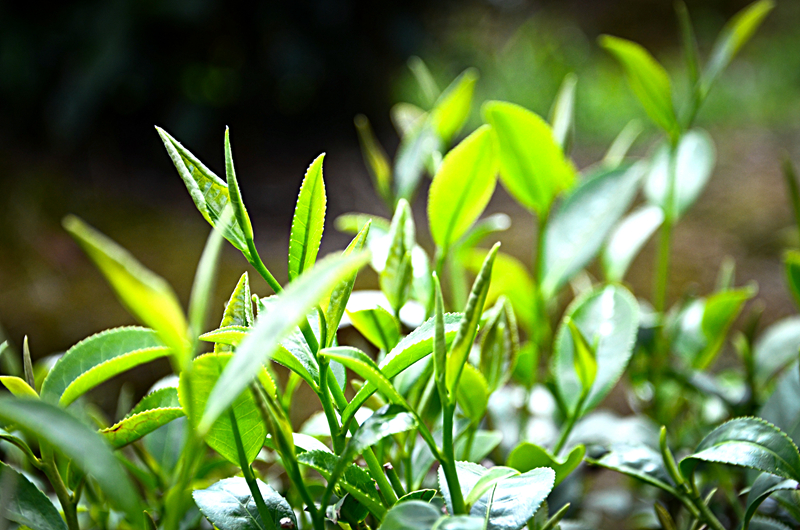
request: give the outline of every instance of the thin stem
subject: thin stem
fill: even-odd
[[[267,530],[277,530],[277,529],[264,501],[257,482],[246,456],[237,420],[232,406],[229,410],[229,416],[230,420],[240,466],[244,477],[255,503],[263,524]]]
[[[328,383],[327,374],[329,370],[329,361],[322,356],[318,356],[320,382],[318,395],[322,405],[327,421],[334,447],[334,451],[337,455],[341,454],[344,449],[345,443],[344,436],[341,435],[340,426],[334,408],[328,388]]]
[[[455,464],[453,433],[453,423],[455,408],[455,404],[448,404],[443,404],[443,442],[442,453],[439,460],[444,472],[451,498],[454,515],[466,514],[466,507],[461,490]]]
[[[677,165],[678,140],[670,145],[667,179],[667,190],[664,207],[664,220],[661,228],[658,259],[654,284],[654,306],[657,312],[663,313],[666,305],[666,295],[670,256],[672,231],[675,220],[675,185]]]
[[[553,453],[556,457],[560,453],[567,441],[577,421],[581,415],[581,410],[588,396],[588,392],[584,391],[581,396],[577,404],[573,413],[569,415],[566,423],[562,427],[559,438],[556,443],[553,449]]]
[[[80,530],[77,515],[77,507],[56,466],[54,454],[52,448],[44,442],[42,442],[42,457],[43,463],[42,470],[51,484],[62,507],[68,530]]]
[[[387,463],[382,466],[389,481],[397,496],[402,496],[406,495],[406,491],[403,487],[398,474],[394,467],[391,463]]]

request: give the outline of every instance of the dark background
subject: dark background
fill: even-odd
[[[333,229],[332,218],[352,209],[386,215],[370,187],[351,120],[356,113],[367,113],[390,154],[398,143],[389,120],[389,107],[398,101],[420,101],[405,61],[417,54],[428,62],[441,89],[467,65],[482,71],[475,99],[506,98],[545,114],[564,74],[574,70],[579,77],[575,160],[582,168],[600,157],[614,135],[630,118],[643,116],[615,64],[596,47],[596,36],[609,33],[637,40],[653,51],[675,77],[678,94],[684,88],[672,0],[576,1],[477,0],[461,2],[320,0],[291,2],[98,0],[71,2],[2,2],[0,8],[0,324],[13,347],[29,334],[34,358],[63,350],[84,337],[106,327],[132,323],[103,280],[60,227],[62,216],[76,213],[132,251],[143,263],[169,280],[185,304],[208,227],[195,210],[153,127],[160,124],[221,175],[223,127],[230,126],[239,179],[265,260],[282,279],[292,210],[305,166],[324,150],[329,222],[321,254],[342,248],[348,240]],[[673,299],[689,288],[706,293],[724,256],[733,255],[739,263],[739,280],[758,279],[769,322],[794,311],[782,280],[780,253],[795,239],[779,173],[780,158],[790,155],[800,162],[800,44],[798,2],[783,0],[717,87],[699,119],[717,141],[718,165],[712,182],[695,210],[677,230]],[[706,54],[723,22],[748,3],[740,0],[688,0],[702,50]],[[489,209],[511,212],[515,225],[503,237],[507,251],[528,259],[532,222],[500,188]],[[246,264],[229,248],[223,257],[218,293],[219,308]],[[629,280],[646,296],[649,292],[653,249],[646,248]],[[645,154],[655,131],[648,130],[633,152]],[[252,275],[254,291],[266,295],[266,286]],[[423,216],[417,219],[423,243],[428,239]],[[475,110],[468,129],[480,118]],[[424,212],[424,192],[417,210]]]

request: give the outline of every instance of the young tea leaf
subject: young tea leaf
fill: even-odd
[[[326,195],[322,169],[324,152],[313,161],[307,170],[300,189],[292,223],[290,239],[288,273],[290,282],[297,278],[302,272],[311,268],[315,262],[321,241],[324,225],[326,206]]]
[[[582,387],[582,392],[588,394],[596,378],[598,369],[597,364],[596,353],[593,348],[587,341],[580,330],[572,319],[568,315],[565,319],[572,341],[574,354],[573,359],[575,370]]]
[[[245,329],[253,325],[254,319],[253,308],[250,290],[248,273],[244,272],[237,283],[226,305],[219,328],[225,328],[231,326],[236,326]],[[233,351],[232,345],[216,342],[214,348],[214,352],[219,353]]]
[[[787,282],[791,292],[797,304],[800,305],[800,251],[790,250],[784,254],[784,260]]]
[[[399,324],[392,314],[380,307],[347,313],[353,326],[368,340],[379,349],[388,352],[392,350],[400,340],[400,329]]]
[[[248,214],[243,202],[239,188],[233,162],[230,140],[229,130],[226,126],[224,142],[226,175],[227,181],[227,187],[231,204],[237,224],[249,246],[253,239],[253,228]]]
[[[375,136],[369,121],[366,116],[360,114],[355,117],[354,123],[357,131],[362,154],[365,164],[372,178],[375,189],[387,205],[394,205],[394,199],[392,193],[392,170],[387,156],[383,148]]]
[[[22,378],[14,376],[0,376],[0,383],[14,396],[22,398],[39,398],[39,394]]]
[[[779,491],[797,491],[800,487],[797,481],[785,479],[768,473],[762,473],[754,482],[748,493],[746,501],[746,510],[742,520],[741,530],[747,530],[749,523],[752,519],[760,505],[771,495]]]
[[[663,210],[657,205],[647,205],[636,210],[624,218],[612,231],[602,252],[601,261],[607,280],[613,282],[621,282],[634,259],[639,252],[652,235],[662,224],[664,217]]]
[[[437,100],[430,113],[431,124],[439,137],[445,145],[449,144],[456,134],[461,130],[469,115],[475,85],[478,79],[478,72],[473,68],[468,68],[457,77],[442,93]]]
[[[119,448],[138,440],[162,426],[180,417],[184,416],[184,412],[180,405],[177,388],[167,387],[148,394],[118,423],[99,432],[115,448]]]
[[[326,311],[325,318],[329,332],[327,334],[327,338],[325,346],[331,346],[336,336],[335,330],[339,327],[355,284],[357,274],[353,274],[352,276],[341,281],[332,291]],[[353,253],[362,251],[368,239],[372,221],[368,221],[360,230],[341,255],[347,256]]]
[[[550,113],[549,121],[552,127],[555,139],[564,151],[568,153],[571,139],[574,134],[574,119],[575,93],[577,82],[577,76],[571,73],[565,76],[557,95]]]
[[[477,423],[482,419],[487,410],[489,398],[489,388],[485,378],[479,370],[470,364],[466,363],[461,374],[461,381],[458,387],[457,394],[457,402],[467,418]]]

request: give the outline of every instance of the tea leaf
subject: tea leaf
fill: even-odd
[[[254,321],[253,309],[249,283],[248,273],[244,272],[237,283],[225,307],[219,328],[224,328],[234,326],[246,329],[252,325]],[[214,348],[215,353],[228,352],[234,350],[228,343],[216,342]]]
[[[158,332],[165,344],[171,348],[174,355],[182,359],[187,348],[187,322],[179,302],[173,290],[164,279],[142,266],[131,254],[108,238],[74,216],[66,216],[63,221],[64,227],[77,241],[110,283],[120,300],[129,312],[145,324]]]
[[[573,320],[567,316],[564,320],[569,330],[572,341],[574,354],[573,359],[575,370],[582,387],[582,392],[588,394],[596,378],[598,369],[597,364],[596,353],[593,347],[587,343],[587,341]]]
[[[515,315],[524,329],[529,333],[533,330],[537,317],[534,311],[535,303],[535,286],[533,278],[524,264],[516,258],[502,252],[498,252],[493,268],[487,303],[495,303],[501,296],[505,296],[511,304]],[[466,265],[468,269],[477,274],[488,252],[482,249],[475,249],[465,255]]]
[[[431,530],[436,524],[442,515],[440,511],[428,502],[420,500],[408,500],[397,504],[391,509],[387,513],[381,525],[381,530]]]
[[[376,308],[352,312],[348,312],[349,317],[354,327],[368,340],[379,349],[387,352],[392,350],[400,340],[400,329],[399,324],[395,318],[387,311],[380,307]]]
[[[796,303],[800,306],[800,251],[790,250],[784,254],[784,260],[787,282],[791,292],[794,297]]]
[[[451,403],[455,402],[457,389],[462,371],[474,342],[488,293],[494,260],[500,245],[496,243],[489,252],[474,282],[457,334],[449,351],[447,362],[447,389],[450,395]]]
[[[424,61],[419,56],[411,56],[407,62],[408,66],[415,78],[428,105],[433,104],[440,95],[440,91],[430,71]]]
[[[664,217],[663,210],[657,205],[646,205],[629,214],[613,229],[602,252],[601,260],[607,281],[621,282],[631,264],[639,252],[652,235],[662,224]]]
[[[393,217],[388,236],[390,242],[385,265],[380,274],[380,286],[396,315],[405,304],[410,291],[412,280],[412,271],[411,252],[415,244],[415,231],[412,212],[407,201],[401,199],[398,204]]]
[[[326,207],[326,196],[322,170],[323,161],[325,154],[323,153],[316,158],[308,168],[301,186],[293,218],[290,238],[288,274],[290,282],[297,278],[303,271],[311,268],[315,262],[323,233]]]
[[[216,227],[223,213],[232,203],[227,185],[192,154],[161,128],[156,127],[169,155],[197,208],[212,227],[221,229],[224,237],[236,248],[242,252],[249,261],[251,258],[245,235],[238,223],[226,224],[224,226]]]
[[[468,231],[486,207],[494,191],[496,176],[496,165],[492,142],[491,131],[488,126],[482,126],[461,142],[445,156],[431,184],[428,200],[428,214],[431,235],[436,245],[445,252]]]
[[[142,438],[162,426],[180,417],[184,416],[184,412],[179,403],[178,392],[176,388],[165,388],[145,396],[135,408],[122,420],[116,424],[99,432],[115,448],[120,448]]]
[[[484,104],[483,109],[484,120],[489,123],[498,142],[499,150],[500,177],[503,184],[512,196],[527,209],[535,213],[542,219],[546,216],[555,197],[572,186],[575,179],[575,169],[565,157],[549,125],[537,115],[520,106],[504,102],[492,101]]]
[[[402,339],[386,356],[380,364],[380,369],[386,378],[392,379],[417,362],[429,355],[433,352],[434,328],[434,317],[426,321],[414,331]],[[342,413],[342,424],[348,424],[356,412],[378,388],[368,380],[365,385],[359,390]],[[444,315],[446,341],[452,342],[460,326],[462,314],[458,313],[449,313]]]
[[[0,510],[0,516],[32,530],[67,530],[66,524],[53,504],[44,493],[40,490],[23,475],[4,463],[0,461],[0,484],[6,487],[3,492],[3,499],[5,503]]]
[[[426,165],[434,153],[440,150],[441,142],[430,120],[425,119],[416,124],[413,129],[403,136],[399,145],[394,163],[395,191],[396,200],[402,199],[411,200],[415,194]]]
[[[634,119],[628,122],[616,137],[609,148],[601,162],[602,166],[608,169],[613,169],[617,167],[622,163],[630,148],[639,136],[643,129],[639,120]]]
[[[320,355],[337,361],[346,367],[352,370],[365,380],[369,382],[377,388],[391,403],[403,406],[407,406],[405,400],[400,395],[386,376],[381,371],[377,364],[365,353],[355,348],[349,347],[334,347],[321,350]]]
[[[259,480],[255,481],[272,519],[271,525],[265,526],[245,479],[241,477],[232,477],[220,481],[205,489],[192,491],[192,496],[202,514],[219,530],[264,530],[268,528],[282,528],[281,520],[287,518],[292,522],[292,528],[297,528],[297,521],[294,512],[286,500],[267,484]]]
[[[43,401],[22,399],[7,397],[0,397],[0,420],[6,423],[10,423],[46,442],[68,458],[84,472],[96,480],[100,489],[113,505],[125,513],[132,524],[139,525],[142,519],[142,507],[139,495],[110,448],[99,435],[73,417],[69,413]]]
[[[670,149],[666,143],[661,144],[651,158],[650,166],[644,187],[644,193],[648,201],[659,206],[676,219],[681,217],[697,199],[707,184],[715,165],[716,154],[713,141],[706,131],[695,129],[682,134],[677,150],[677,158],[674,177],[673,204],[668,206]]]
[[[478,430],[475,434],[469,454],[466,454],[467,436],[462,436],[455,441],[455,454],[457,459],[478,462],[482,461],[498,447],[503,440],[503,436],[501,432],[497,431]]]
[[[491,311],[485,325],[480,345],[480,370],[485,375],[490,391],[492,392],[502,386],[509,378],[516,362],[519,351],[519,339],[515,315],[510,302],[504,297],[499,299]]]
[[[14,396],[22,398],[39,398],[39,394],[24,380],[16,376],[0,376],[0,383]]]
[[[217,384],[221,374],[229,363],[233,354],[227,353],[209,353],[196,358],[191,372],[184,372],[181,376],[179,391],[180,401],[183,409],[189,411],[190,422],[195,426],[199,425],[200,413],[206,409],[211,390]],[[241,436],[247,461],[252,463],[263,445],[267,433],[266,427],[262,421],[251,393],[246,392],[239,395],[232,404]],[[222,456],[234,464],[240,464],[230,418],[227,414],[222,414],[210,428],[204,438],[207,444]],[[262,367],[259,377],[269,393],[274,395],[276,387]],[[191,375],[191,382],[187,379],[187,375]]]
[[[586,458],[591,464],[596,465],[622,473],[669,492],[676,495],[677,491],[665,467],[660,453],[648,446],[623,443],[618,443],[611,446],[610,450],[598,459]]]
[[[336,336],[336,329],[340,326],[341,319],[345,312],[347,303],[352,293],[355,284],[357,273],[354,273],[351,277],[343,280],[334,288],[331,294],[325,317],[328,329],[328,335],[325,346],[332,345]],[[353,253],[362,251],[368,238],[371,225],[371,222],[367,222],[359,231],[358,233],[342,253],[343,256],[347,256]]]
[[[788,479],[797,480],[800,476],[800,453],[790,438],[773,425],[759,418],[745,417],[731,420],[718,427],[702,440],[693,454],[680,461],[680,471],[688,479],[699,461],[722,463],[756,469]]]
[[[637,192],[643,172],[641,164],[627,167],[603,171],[585,181],[563,202],[546,227],[543,255],[541,260],[542,272],[541,294],[547,299],[552,298],[563,285],[579,271],[590,263],[602,246],[603,242],[630,205]]]
[[[762,388],[771,380],[773,376],[797,360],[800,349],[800,317],[792,316],[778,321],[767,328],[758,338],[753,347],[753,362],[757,387]]]
[[[666,132],[671,138],[676,139],[680,131],[673,105],[671,83],[668,75],[664,68],[641,46],[633,42],[615,37],[604,35],[599,38],[600,45],[608,50],[622,65],[631,88],[652,121]]]
[[[249,244],[253,239],[253,230],[251,222],[241,196],[233,163],[230,139],[229,130],[226,126],[224,141],[225,159],[227,186],[230,201],[238,227],[242,232],[249,249]]]
[[[336,256],[324,259],[308,273],[301,276],[276,298],[267,318],[260,318],[247,336],[238,347],[232,359],[227,365],[208,398],[208,405],[198,428],[200,432],[207,432],[216,419],[229,407],[255,377],[264,362],[273,356],[281,341],[286,338],[305,317],[310,309],[319,302],[320,298],[330,292],[342,279],[351,275],[369,260],[368,254],[358,253],[347,256]]]
[[[776,6],[772,0],[760,0],[749,5],[734,16],[725,26],[720,33],[714,45],[702,77],[701,87],[702,95],[705,96],[714,82],[746,42],[750,39],[766,16]]]
[[[408,134],[425,121],[428,115],[424,110],[412,104],[402,102],[393,105],[390,111],[390,117],[393,124],[398,135],[401,139]]]
[[[739,288],[715,293],[706,302],[701,324],[702,331],[707,341],[706,345],[693,361],[693,365],[696,369],[703,370],[710,366],[723,346],[728,330],[741,311],[746,301],[753,297],[756,292],[754,287]]]
[[[452,139],[461,129],[469,116],[474,88],[479,76],[477,71],[473,68],[468,68],[457,77],[440,95],[430,113],[430,121],[436,133],[446,146]]]
[[[372,179],[375,189],[386,204],[394,204],[392,193],[392,170],[387,156],[383,148],[375,136],[369,121],[366,116],[360,114],[355,117],[354,122],[357,131],[363,159]]]
[[[476,368],[470,364],[466,363],[461,374],[461,382],[458,387],[457,392],[457,402],[467,418],[475,422],[479,422],[483,417],[487,410],[490,392],[486,380],[481,372]]]
[[[625,369],[632,354],[639,321],[639,309],[635,298],[624,287],[609,285],[595,288],[573,302],[566,312],[590,344],[595,345],[597,364],[597,375],[581,410],[575,410],[580,400],[582,386],[574,367],[575,346],[567,325],[562,321],[556,336],[553,359],[553,371],[558,392],[570,412],[580,416],[597,406],[617,382]]]
[[[554,137],[561,148],[566,152],[569,150],[569,146],[571,142],[571,138],[574,134],[574,119],[575,91],[577,83],[577,76],[571,73],[566,75],[560,87],[549,116],[549,121],[552,127]]]
[[[464,499],[466,504],[470,506],[480,499],[484,494],[495,486],[504,479],[509,477],[516,476],[520,474],[517,470],[508,467],[500,466],[496,466],[487,470],[477,481],[470,490],[468,495]]]
[[[555,487],[561,482],[581,464],[586,451],[582,443],[574,447],[565,458],[559,458],[543,448],[532,443],[523,441],[512,450],[507,459],[507,465],[523,473],[533,469],[546,467],[555,470]]]
[[[340,486],[370,510],[374,514],[381,516],[386,512],[382,505],[377,493],[376,486],[366,470],[354,464],[349,464],[336,482]],[[337,465],[338,457],[330,452],[316,450],[302,453],[297,456],[299,462],[316,470],[327,480]]]
[[[758,508],[769,496],[778,491],[797,491],[800,487],[797,481],[784,479],[767,473],[762,473],[754,482],[748,493],[746,501],[746,510],[742,519],[741,530],[747,530],[750,521],[755,514]]]
[[[107,330],[91,336],[73,346],[58,360],[42,383],[41,391],[42,399],[66,407],[86,392],[117,375],[139,365],[168,355],[171,351],[164,344],[157,333],[150,329],[138,327],[122,327]]]

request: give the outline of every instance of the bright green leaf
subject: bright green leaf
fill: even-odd
[[[480,343],[480,370],[485,376],[490,392],[500,388],[510,377],[517,359],[519,351],[519,339],[515,315],[511,304],[506,297],[501,297],[497,302],[489,314]],[[495,266],[499,264],[497,260]]]
[[[405,304],[409,295],[413,276],[411,252],[415,244],[415,230],[410,206],[406,200],[401,199],[398,204],[393,217],[388,236],[390,242],[384,269],[380,273],[380,283],[381,289],[396,315]]]
[[[482,373],[476,368],[470,364],[466,363],[461,374],[461,381],[457,390],[457,402],[466,416],[475,423],[479,422],[483,417],[487,409],[490,394],[488,384]]]
[[[574,471],[583,460],[585,453],[585,447],[581,444],[574,447],[564,459],[555,456],[545,449],[532,443],[523,441],[516,446],[508,456],[506,464],[522,473],[538,468],[546,467],[555,470],[555,485],[561,483],[568,475]]]
[[[489,291],[487,298],[487,303],[495,303],[501,296],[505,296],[511,304],[515,315],[524,329],[529,333],[533,330],[537,318],[534,311],[535,303],[535,283],[530,273],[523,263],[516,258],[502,252],[498,252],[494,263]],[[479,272],[488,251],[481,249],[475,249],[465,255],[465,261],[467,268],[475,274]]]
[[[608,169],[613,169],[617,167],[622,163],[630,148],[642,132],[642,126],[639,120],[634,119],[628,122],[616,137],[610,146],[601,162],[602,166]]]
[[[374,187],[386,204],[393,204],[392,187],[392,170],[387,156],[383,148],[375,136],[369,121],[366,116],[360,114],[355,117],[354,123],[357,131],[362,154],[365,164],[372,178]]]
[[[225,162],[227,186],[229,197],[236,221],[236,223],[244,235],[245,241],[252,242],[253,238],[253,231],[251,222],[241,196],[233,163],[230,139],[229,130],[226,126],[224,141]]]
[[[473,68],[468,68],[457,77],[441,94],[430,112],[431,125],[446,146],[461,129],[469,116],[474,88],[478,78],[477,70]]]
[[[566,75],[560,87],[549,116],[549,121],[552,127],[554,136],[557,142],[566,153],[569,149],[569,146],[571,142],[571,138],[574,134],[574,119],[575,93],[577,82],[577,76],[572,73]]]
[[[125,418],[116,424],[100,431],[107,441],[115,448],[119,448],[138,440],[162,426],[180,417],[185,416],[180,404],[177,389],[173,387],[167,387],[148,394],[137,404]]]
[[[346,310],[347,303],[352,293],[355,284],[357,273],[354,273],[351,277],[343,280],[334,288],[331,294],[325,315],[328,331],[325,347],[332,345],[336,336],[336,331]],[[371,221],[368,221],[358,232],[354,238],[342,253],[343,256],[348,256],[355,252],[361,252],[364,248],[368,239],[371,225]]]
[[[363,336],[379,349],[387,352],[392,350],[400,340],[400,329],[399,324],[393,315],[381,307],[352,312],[347,312],[352,324]]]
[[[326,195],[322,167],[325,154],[323,153],[316,158],[308,168],[302,183],[295,208],[290,237],[288,274],[290,282],[297,278],[302,272],[311,268],[315,262],[323,234],[326,206]]]
[[[35,390],[23,379],[15,376],[0,376],[0,383],[14,396],[22,398],[38,398],[39,396]]]

